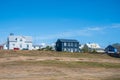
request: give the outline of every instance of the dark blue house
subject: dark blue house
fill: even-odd
[[[56,43],[56,51],[60,51],[71,52],[79,52],[79,41],[71,39],[58,39]]]
[[[117,47],[115,46],[110,45],[106,47],[105,50],[106,53],[120,53],[120,47]]]

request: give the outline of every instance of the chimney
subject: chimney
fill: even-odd
[[[10,33],[10,36],[14,36],[14,33]]]

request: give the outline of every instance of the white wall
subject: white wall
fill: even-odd
[[[41,49],[40,46],[33,46],[33,48],[31,49],[36,50]]]
[[[4,44],[3,47],[4,50],[7,50],[8,49],[7,44]]]
[[[32,43],[27,43],[15,42],[10,42],[9,44],[9,48],[10,50],[15,48],[19,48],[21,50],[25,49],[32,50]]]
[[[8,43],[9,50],[13,50],[15,48],[19,48],[21,50],[25,49],[32,50],[32,41],[30,42],[26,42],[30,40],[26,40],[26,38],[21,36],[12,36],[12,39],[10,35],[9,39],[10,37],[9,41],[9,45]],[[14,39],[18,38],[17,39],[17,40]]]

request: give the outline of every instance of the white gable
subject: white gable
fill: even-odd
[[[87,43],[86,45],[90,48],[102,48],[98,45],[100,44],[94,43]]]
[[[12,35],[8,37],[8,49],[17,49],[15,48],[22,50],[32,50],[32,37],[30,36],[16,36]]]
[[[10,41],[16,42],[17,41],[23,40],[27,42],[32,42],[32,37],[30,36],[9,36],[8,39]]]

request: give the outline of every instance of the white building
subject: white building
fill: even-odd
[[[21,50],[32,50],[32,37],[30,36],[18,36],[10,35],[7,40],[7,45],[6,45],[9,51],[10,50],[18,49]]]
[[[7,42],[3,44],[3,48],[4,50],[8,50],[7,43]]]
[[[40,44],[42,49],[43,48],[44,48],[48,46],[46,43],[42,43]]]
[[[96,50],[96,52],[100,53],[104,53],[105,52],[104,49],[101,48],[99,44],[95,43],[87,43],[83,46],[85,47],[86,46],[89,50],[90,51]]]
[[[37,50],[41,49],[41,45],[33,45],[32,51],[33,50]]]
[[[86,46],[89,48],[93,49],[102,48],[98,45],[100,44],[94,43],[86,43]]]

